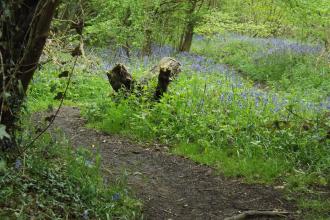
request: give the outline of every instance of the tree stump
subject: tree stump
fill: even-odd
[[[144,85],[148,84],[148,82],[158,75],[158,83],[156,89],[154,93],[154,100],[159,101],[165,92],[167,92],[169,84],[174,80],[181,71],[181,64],[176,60],[170,57],[165,57],[160,60],[159,64],[152,69],[150,74],[142,79],[138,82],[134,81],[132,75],[128,71],[126,67],[122,64],[118,64],[109,72],[107,74],[109,82],[113,89],[117,92],[121,89],[123,89],[129,92],[134,92],[134,87],[137,92],[141,92],[137,94],[142,94],[143,86]]]
[[[114,90],[114,91],[118,92],[122,88],[128,91],[132,89],[133,80],[132,76],[128,71],[126,67],[122,64],[116,64],[116,66],[109,72],[107,74],[109,81],[110,84]]]
[[[167,90],[170,83],[170,82],[174,80],[181,71],[181,63],[174,59],[170,57],[166,57],[162,58],[158,65],[152,70],[156,72],[159,72],[158,80],[158,84],[154,96],[155,100],[159,100]]]

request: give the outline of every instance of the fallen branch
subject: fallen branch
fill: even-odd
[[[275,211],[258,211],[253,210],[249,211],[246,211],[234,216],[223,219],[226,220],[242,220],[247,219],[251,217],[260,217],[264,216],[271,217],[286,217],[289,213],[290,212],[281,211],[283,212]]]

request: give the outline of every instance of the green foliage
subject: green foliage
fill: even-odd
[[[69,147],[64,139],[56,138],[52,135],[46,135],[36,143],[36,147],[29,149],[22,157],[17,159],[15,163],[4,164],[3,160],[0,160],[1,165],[0,170],[0,219],[28,219],[32,218],[41,219],[111,219],[115,218],[126,219],[133,219],[139,216],[140,203],[129,195],[126,187],[123,181],[119,179],[113,182],[111,186],[104,182],[101,169],[100,158],[97,154],[93,153],[86,149],[78,149],[74,151]]]
[[[328,144],[318,141],[326,136],[326,125],[320,122],[320,118],[324,117],[321,112],[308,111],[295,103],[295,98],[287,96],[294,110],[299,117],[286,110],[274,112],[277,104],[272,102],[274,94],[267,94],[267,105],[261,99],[259,104],[254,103],[256,98],[245,98],[244,94],[253,86],[232,88],[232,82],[223,75],[213,74],[205,76],[183,73],[178,80],[171,87],[170,93],[166,94],[162,101],[152,106],[149,100],[140,98],[133,95],[125,99],[119,95],[115,98],[108,97],[109,87],[106,82],[102,84],[100,78],[81,75],[75,79],[76,83],[69,96],[69,100],[76,102],[83,108],[83,114],[92,125],[107,131],[132,136],[146,140],[157,140],[164,143],[182,146],[178,148],[177,152],[183,152],[200,161],[210,164],[217,164],[229,173],[246,176],[257,175],[262,181],[271,181],[287,173],[291,173],[295,169],[310,173],[316,173],[320,177],[315,179],[316,183],[327,176],[329,161],[326,157]],[[310,129],[305,131],[303,127],[307,122],[304,118],[308,119]],[[37,90],[43,84],[36,84],[31,91]],[[219,97],[226,99],[232,99],[230,103],[224,102]],[[281,123],[280,128],[275,127],[277,122]],[[46,81],[48,75],[41,75]],[[87,88],[83,85],[94,85]],[[203,90],[206,83],[207,91]],[[227,157],[227,160],[217,158]],[[96,95],[95,91],[102,91]],[[33,91],[30,97],[34,97]],[[253,160],[256,163],[248,163]],[[187,150],[190,145],[191,151]]]
[[[9,134],[6,132],[6,127],[4,125],[0,124],[0,140],[2,140],[4,138],[10,138]]]
[[[113,1],[92,0],[92,1],[85,2],[84,6],[86,11],[86,23],[88,24],[85,30],[85,34],[89,44],[103,46],[110,43],[114,46],[120,46],[127,50],[140,49],[151,43],[158,43],[162,44],[169,43],[176,47],[180,43],[182,35],[185,33],[188,23],[197,24],[201,19],[203,15],[207,13],[207,2],[198,0],[183,1],[177,2],[157,0],[135,0]]]
[[[86,34],[89,36],[91,43],[97,43],[100,45],[105,45],[111,42],[116,44],[119,46],[125,46],[128,42],[134,46],[138,46],[138,42],[137,39],[141,38],[141,33],[143,36],[143,28],[142,24],[143,16],[143,2],[135,0],[115,1],[104,1],[94,0],[89,2],[89,8],[92,12],[91,13],[91,19],[88,21],[91,25],[86,28]]]
[[[329,8],[324,0],[311,2],[296,0],[284,1],[280,0],[252,1],[231,0],[212,5],[209,1],[183,1],[179,2],[126,0],[121,2],[93,0],[83,2],[86,15],[86,26],[84,36],[90,46],[104,46],[110,44],[114,48],[123,47],[129,52],[136,49],[144,49],[145,44],[169,44],[177,46],[183,39],[188,25],[194,23],[194,32],[208,36],[206,40],[197,39],[193,44],[193,52],[212,59],[216,63],[225,63],[238,70],[244,77],[244,84],[234,83],[228,75],[210,71],[202,74],[188,66],[192,64],[183,57],[184,71],[176,81],[170,85],[170,90],[159,103],[149,102],[155,87],[154,81],[143,88],[143,95],[135,93],[129,96],[120,92],[115,94],[109,87],[101,68],[89,69],[89,64],[80,64],[73,78],[73,82],[64,104],[79,106],[90,126],[111,133],[116,133],[147,141],[155,141],[171,145],[173,153],[187,156],[198,162],[216,167],[228,176],[244,177],[249,182],[281,182],[284,188],[296,195],[305,199],[300,201],[300,206],[311,213],[311,218],[329,212],[327,200],[321,202],[323,195],[307,198],[312,194],[316,194],[314,189],[328,187],[330,179],[329,140],[328,136],[329,125],[328,111],[314,106],[329,97],[330,86],[329,54],[321,50],[304,53],[306,48],[320,48],[316,45],[295,48],[295,42],[289,40],[253,38],[228,33],[237,33],[257,37],[279,36],[283,37],[324,43],[327,48],[329,40]],[[28,107],[31,111],[52,108],[58,104],[53,98],[56,92],[62,91],[65,86],[65,79],[58,79],[57,75],[65,69],[52,65],[47,65],[42,68],[29,93]],[[103,203],[96,200],[95,188],[100,187],[99,170],[95,170],[96,176],[82,169],[72,168],[70,173],[74,180],[70,180],[83,186],[78,193],[83,205],[75,210],[79,213],[87,207],[92,207],[95,216],[103,216],[108,209],[103,207]],[[118,216],[134,216],[137,203],[129,198],[129,202],[116,206]],[[80,151],[74,154],[78,159],[68,159],[68,164],[81,162],[94,160],[92,154]],[[136,80],[150,70],[145,66],[139,69],[131,69]],[[261,83],[267,92],[252,87],[255,82]],[[111,195],[103,192],[104,202]],[[123,197],[122,185],[116,190],[111,192],[119,191]],[[134,63],[136,58],[132,56],[129,62]],[[91,179],[83,179],[87,172]],[[5,170],[6,165],[2,164],[0,170]],[[193,2],[198,2],[197,7],[193,7]],[[279,97],[284,102],[279,106]]]
[[[300,39],[308,39],[323,43],[325,47],[329,50],[330,44],[330,3],[326,0],[305,1],[301,0],[291,0],[286,2],[285,1],[288,10],[291,15],[290,20],[292,23],[296,24],[298,30],[296,34]]]
[[[321,101],[328,97],[330,89],[330,67],[328,63],[327,53],[297,53],[287,48],[261,45],[250,39],[233,39],[229,36],[225,35],[223,39],[215,37],[208,40],[196,42],[193,46],[192,51],[199,54],[204,55],[220,62],[228,64],[238,70],[244,75],[250,79],[266,84],[279,92],[287,92],[300,97],[306,100],[312,100]],[[309,45],[305,47],[313,47],[313,45]]]
[[[203,17],[204,22],[201,22],[199,26],[195,29],[197,34],[201,34],[207,36],[212,36],[216,34],[222,33],[229,33],[227,32],[238,33],[253,36],[264,37],[268,37],[273,35],[274,30],[274,26],[270,23],[256,23],[250,20],[243,22],[236,15],[221,11],[212,11],[207,14]],[[278,31],[280,30],[275,30]]]
[[[283,36],[298,39],[305,41],[311,41],[323,43],[327,49],[329,49],[330,33],[329,34],[330,20],[330,8],[327,0],[306,1],[300,0],[259,0],[253,1],[231,0],[221,1],[220,8],[211,9],[208,13],[203,14],[204,21],[200,23],[196,31],[197,33],[205,35],[211,35],[226,32],[238,33],[251,36],[259,37]]]

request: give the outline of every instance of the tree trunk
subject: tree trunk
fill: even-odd
[[[123,47],[125,54],[128,59],[130,59],[130,46],[129,41],[126,41],[125,45]]]
[[[132,25],[132,21],[130,19],[132,14],[130,6],[128,9],[127,7],[127,10],[123,20],[123,25],[128,31]],[[128,59],[130,58],[130,48],[131,50],[130,41],[130,34],[128,34],[126,39],[125,44],[123,48]]]
[[[182,51],[189,52],[191,48],[196,22],[195,12],[197,7],[198,0],[193,0],[189,2],[190,6],[188,11],[186,13],[187,19],[186,17],[187,22],[181,40],[180,39],[179,51]]]
[[[9,3],[1,4],[0,13],[0,20],[1,24],[0,35],[0,60],[1,64],[0,73],[0,124],[6,125],[6,131],[12,136],[11,141],[7,140],[0,140],[0,147],[5,148],[9,148],[13,144],[15,127],[26,91],[36,69],[49,32],[51,22],[56,8],[58,4],[59,0],[41,0],[37,1],[29,0],[13,1]],[[4,15],[4,11],[9,12],[9,14]]]
[[[143,46],[142,51],[142,56],[150,56],[152,53],[152,30],[148,28],[146,28],[145,31],[145,37]]]
[[[190,21],[187,26],[184,35],[182,37],[179,50],[182,51],[189,52],[191,48],[194,32],[194,27],[195,25],[193,21]]]

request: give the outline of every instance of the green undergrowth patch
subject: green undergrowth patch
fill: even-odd
[[[233,88],[231,84],[224,76],[219,75],[197,76],[199,75],[182,74],[178,80],[172,84],[169,93],[164,96],[160,103],[151,103],[133,95],[127,98],[117,96],[114,102],[112,97],[100,100],[94,100],[94,103],[83,109],[83,116],[88,119],[90,126],[111,133],[116,133],[140,140],[155,141],[173,146],[173,153],[186,156],[198,162],[216,167],[227,176],[243,177],[250,182],[273,183],[281,182],[287,190],[292,192],[311,191],[314,186],[329,186],[329,169],[330,161],[328,156],[329,150],[329,141],[326,137],[328,119],[325,112],[306,109],[295,102],[294,98],[287,97],[289,101],[285,106],[279,107],[275,100],[275,94],[268,94],[264,101],[257,97],[246,97],[245,95],[251,87]]]
[[[197,160],[209,164],[215,164],[230,174],[249,177],[267,182],[273,181],[280,177],[285,177],[295,169],[302,170],[307,173],[315,173],[320,177],[313,180],[316,184],[327,178],[329,161],[326,155],[330,143],[326,139],[326,112],[315,112],[299,106],[294,99],[288,101],[284,106],[274,101],[276,94],[267,94],[264,98],[246,95],[250,92],[251,87],[233,88],[230,82],[222,75],[210,75],[201,77],[197,75],[183,74],[171,87],[171,91],[158,103],[152,103],[134,95],[125,98],[118,93],[116,98],[111,97],[95,99],[93,103],[86,104],[82,110],[83,116],[87,118],[90,125],[108,132],[121,134],[144,140],[155,140],[167,144],[179,146],[173,151],[191,156]]]
[[[191,70],[186,70],[180,74],[179,78],[172,83],[169,90],[159,102],[153,102],[151,97],[155,87],[154,81],[143,88],[142,93],[135,93],[128,95],[120,92],[116,94],[111,90],[104,73],[87,70],[82,70],[73,77],[73,82],[65,102],[80,107],[82,114],[88,121],[88,126],[110,133],[115,133],[133,138],[142,141],[153,141],[173,146],[172,153],[186,156],[198,162],[216,167],[227,176],[233,176],[243,178],[247,181],[252,182],[281,184],[289,193],[293,199],[302,198],[308,200],[310,194],[316,194],[319,187],[329,187],[330,177],[329,140],[327,134],[330,125],[327,110],[304,100],[291,93],[277,93],[275,89],[267,92],[254,88],[249,81],[240,81],[227,75],[216,72],[204,74],[198,73]],[[45,105],[54,104],[53,98],[54,94],[42,85],[51,82],[48,77],[54,77],[53,66],[49,66],[41,71],[30,92],[29,106],[33,106],[38,99],[43,99]],[[300,206],[313,215],[327,216],[325,199],[314,198],[310,201],[319,201],[320,207],[316,203],[308,208],[302,201]],[[146,73],[148,69],[140,69],[132,73],[135,78]],[[66,81],[56,78],[53,83],[57,84],[60,89]],[[37,96],[41,94],[46,96]]]
[[[27,104],[26,106],[30,112],[38,112],[46,110],[55,110],[59,105],[61,100],[55,98],[58,93],[64,93],[66,87],[69,79],[66,77],[60,78],[59,75],[64,71],[70,71],[70,75],[73,64],[71,59],[66,66],[46,65],[37,73],[28,92]],[[86,66],[76,66],[71,79],[69,89],[66,94],[63,104],[71,106],[78,105],[92,104],[94,99],[104,99],[108,97],[112,90],[110,88],[104,72],[101,73],[97,71],[84,71]],[[87,62],[81,59],[78,62],[82,63]],[[67,60],[64,57],[63,60]]]
[[[311,52],[316,45],[297,46],[293,45],[292,48],[288,48],[279,40],[278,45],[272,46],[271,44],[261,45],[254,41],[227,38],[221,39],[216,37],[206,40],[194,42],[192,52],[209,57],[220,62],[232,66],[244,76],[267,85],[278,91],[282,91],[290,93],[294,95],[298,95],[303,99],[317,101],[321,101],[327,98],[330,93],[330,75],[329,54],[323,51]]]
[[[113,180],[111,184],[105,182],[102,173],[99,155],[83,148],[73,150],[61,136],[60,134],[46,134],[40,139],[20,157],[15,161],[5,163],[4,158],[0,157],[0,218],[3,219],[134,219],[140,217],[140,202],[134,199],[126,186],[125,177]]]
[[[214,166],[218,168],[225,175],[229,177],[244,177],[247,182],[256,183],[256,182],[267,183],[272,183],[277,178],[279,174],[284,174],[287,172],[289,164],[283,159],[278,158],[275,160],[255,157],[255,158],[236,157],[231,156],[232,153],[229,151],[225,151],[220,149],[212,148],[205,150],[200,145],[188,144],[179,144],[172,150],[176,154],[188,156],[195,161],[208,165]]]
[[[52,131],[42,136],[37,143],[15,162],[3,165],[3,175],[0,179],[1,188],[0,205],[1,209],[0,214],[1,219],[5,218],[10,219],[15,218],[28,219],[32,218],[45,219],[141,219],[141,202],[134,198],[127,186],[124,175],[120,178],[107,180],[101,168],[100,155],[85,148],[72,149],[59,131]],[[72,59],[66,66],[46,65],[38,72],[29,91],[25,111],[32,113],[47,110],[50,116],[60,104],[60,100],[56,99],[57,94],[64,91],[68,81],[68,77],[59,78],[61,72],[72,69]],[[93,104],[95,99],[106,99],[109,95],[110,90],[107,82],[100,74],[93,72],[81,72],[84,67],[77,65],[71,80],[71,84],[65,98],[64,105],[77,106],[89,106]],[[41,129],[49,122],[45,121],[44,125],[38,125]],[[23,131],[30,132],[30,128]],[[30,127],[27,122],[26,128]]]

